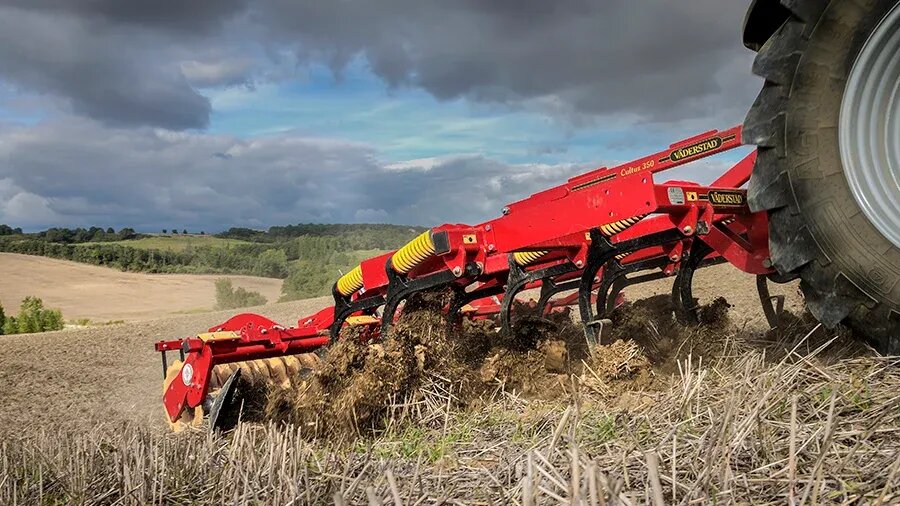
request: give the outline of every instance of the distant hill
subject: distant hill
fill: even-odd
[[[332,285],[339,275],[351,269],[362,259],[398,248],[426,229],[420,227],[374,224],[299,224],[273,227],[264,231],[241,228],[233,228],[214,236],[191,234],[140,234],[128,228],[117,231],[97,227],[76,229],[53,228],[42,232],[26,234],[9,226],[0,225],[0,252],[7,252],[50,257],[103,266],[125,271],[152,273],[236,274],[284,279],[282,301],[329,294]]]

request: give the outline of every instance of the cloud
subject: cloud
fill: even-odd
[[[235,59],[207,62],[195,60],[189,60],[180,63],[180,70],[191,85],[198,87],[210,87],[244,85],[250,86],[254,83],[250,79],[255,63],[247,58],[237,58]]]
[[[734,97],[722,84],[731,78],[716,77],[715,72],[737,59],[744,65],[729,69],[749,77],[750,54],[740,46],[740,31],[745,2],[723,2],[716,0],[667,1],[517,0],[452,2],[413,0],[391,0],[383,2],[297,2],[290,0],[276,0],[253,5],[254,20],[273,30],[273,37],[283,43],[295,43],[300,61],[327,61],[339,69],[358,54],[364,55],[375,73],[394,86],[407,85],[421,87],[441,99],[467,98],[476,101],[522,106],[527,105],[555,114],[582,118],[605,114],[628,113],[647,120],[669,120],[687,114],[705,114],[734,105]]]
[[[418,87],[443,100],[461,99],[537,111],[578,125],[614,114],[632,121],[673,121],[714,115],[737,120],[753,95],[735,92],[733,84],[747,82],[751,55],[740,46],[740,26],[745,3],[714,0],[607,0],[516,0],[447,2],[439,0],[334,1],[256,0],[139,1],[99,0],[10,0],[0,10],[0,78],[27,93],[40,93],[59,101],[69,111],[116,126],[151,126],[178,130],[204,128],[210,123],[210,102],[196,88],[253,84],[258,81],[296,79],[284,57],[291,54],[295,64],[329,64],[338,75],[349,62],[363,58],[373,73],[390,86]]]
[[[445,221],[475,223],[497,216],[503,205],[572,176],[579,168],[567,165],[509,164],[476,155],[404,164],[404,170],[389,167],[371,145],[289,134],[244,140],[232,136],[174,132],[147,128],[139,129],[113,128],[96,122],[73,118],[65,121],[45,122],[33,127],[7,127],[0,129],[0,158],[6,160],[0,171],[0,221],[31,228],[54,226],[130,226],[143,230],[178,227],[211,231],[234,226],[266,227],[275,224],[306,222],[387,222],[435,226]]]
[[[23,228],[33,227],[56,222],[61,218],[59,214],[53,210],[50,202],[44,197],[25,191],[8,178],[0,178],[0,215],[6,223],[14,223]]]
[[[174,129],[201,128],[207,125],[210,112],[209,101],[194,90],[176,65],[167,59],[171,54],[159,35],[137,28],[131,29],[61,13],[53,14],[0,6],[0,66],[3,70],[2,78],[26,92],[44,94],[60,99],[71,111],[116,125],[151,125]]]

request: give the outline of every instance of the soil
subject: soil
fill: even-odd
[[[701,325],[682,324],[675,317],[669,297],[661,295],[619,306],[612,314],[613,325],[600,346],[588,346],[581,329],[565,313],[542,317],[534,315],[527,304],[516,305],[512,333],[502,333],[490,321],[464,322],[461,329],[448,329],[441,309],[449,303],[449,293],[418,294],[407,302],[398,321],[387,338],[371,342],[351,334],[327,351],[321,366],[292,389],[272,389],[262,419],[296,424],[310,437],[348,439],[370,431],[379,431],[394,421],[397,405],[412,406],[424,396],[429,383],[438,380],[452,386],[454,407],[463,408],[478,404],[502,391],[530,399],[557,400],[568,396],[582,387],[616,403],[623,392],[638,393],[665,387],[664,376],[677,370],[677,361],[688,355],[720,355],[724,350],[722,334],[730,328],[729,303],[721,296],[698,308]]]

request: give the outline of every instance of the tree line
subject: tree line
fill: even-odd
[[[328,294],[337,277],[353,268],[361,259],[400,247],[420,233],[424,228],[389,225],[330,225],[301,224],[270,228],[267,232],[236,228],[217,235],[224,238],[240,239],[248,242],[228,245],[189,245],[182,252],[129,247],[126,243],[109,244],[97,239],[109,232],[95,227],[88,229],[52,229],[36,234],[9,234],[0,236],[0,251],[43,256],[114,268],[125,271],[153,273],[240,274],[284,279],[281,301]]]
[[[107,242],[129,240],[144,237],[131,228],[121,228],[118,232],[111,227],[104,229],[100,227],[80,228],[71,229],[67,228],[58,228],[54,227],[34,234],[27,234],[31,237],[53,243],[72,244],[76,244],[92,242]]]
[[[263,242],[272,243],[302,237],[319,237],[342,238],[351,242],[355,249],[393,249],[424,231],[423,227],[404,226],[381,224],[295,224],[297,225],[273,226],[265,231],[246,228],[234,227],[216,235],[216,237],[236,239],[253,242]]]

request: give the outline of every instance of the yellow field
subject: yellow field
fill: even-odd
[[[61,309],[65,321],[88,319],[95,323],[114,320],[137,321],[163,317],[167,315],[209,311],[215,306],[215,279],[230,278],[235,286],[259,292],[271,302],[276,301],[280,295],[282,280],[249,276],[224,275],[154,274],[123,272],[108,268],[43,257],[6,253],[0,253],[0,301],[8,314],[15,314],[22,299],[30,295],[40,297],[48,308]]]

